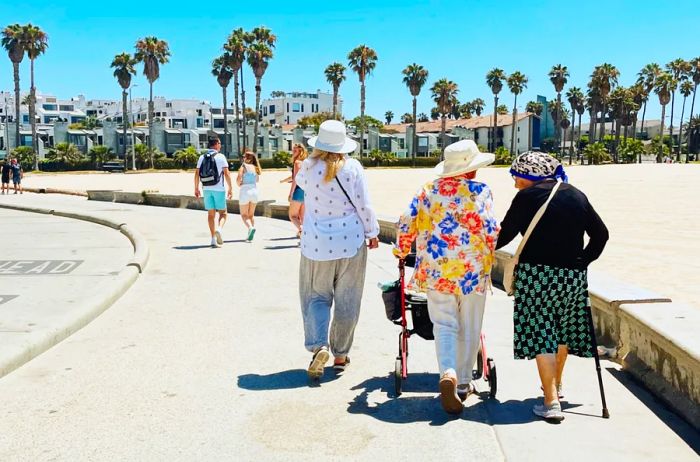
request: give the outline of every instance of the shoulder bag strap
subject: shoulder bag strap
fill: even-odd
[[[561,182],[557,181],[545,203],[541,206],[534,216],[525,233],[514,255],[514,258],[518,259],[522,251],[531,234],[545,212],[550,202],[554,196],[560,186]]]
[[[337,176],[336,175],[335,179],[344,194],[354,209],[357,211],[357,209],[354,204],[350,198],[350,197],[345,189]]]

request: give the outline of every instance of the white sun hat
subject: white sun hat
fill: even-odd
[[[347,153],[354,152],[358,146],[357,142],[347,137],[345,124],[336,120],[327,120],[320,124],[318,135],[310,138],[308,141],[308,145],[317,149],[333,153]]]
[[[495,155],[491,153],[484,153],[480,152],[475,142],[471,140],[461,140],[446,147],[444,153],[444,161],[439,163],[434,169],[435,174],[439,177],[451,177],[474,171],[482,167],[492,164],[495,160]]]

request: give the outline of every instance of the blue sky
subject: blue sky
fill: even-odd
[[[643,0],[615,0],[604,2],[568,2],[545,0],[487,2],[483,1],[432,1],[336,2],[311,0],[303,2],[188,2],[174,1],[116,2],[19,0],[0,3],[0,16],[6,24],[33,22],[49,33],[50,49],[36,63],[38,90],[65,98],[82,93],[89,98],[120,98],[120,91],[108,65],[115,54],[125,51],[132,52],[135,40],[150,34],[170,42],[172,61],[163,67],[155,88],[155,95],[220,101],[220,89],[210,73],[210,63],[233,28],[266,25],[278,36],[278,45],[263,82],[263,98],[274,90],[330,90],[322,71],[333,60],[346,64],[347,52],[361,43],[376,49],[379,58],[375,72],[367,80],[367,114],[380,118],[390,109],[398,116],[411,110],[410,95],[401,80],[401,69],[415,61],[430,70],[429,82],[419,100],[418,111],[428,113],[433,104],[429,96],[428,86],[443,76],[459,84],[461,102],[480,97],[492,103],[492,96],[483,79],[488,69],[501,66],[507,73],[518,70],[529,76],[529,87],[519,99],[520,109],[538,94],[553,97],[554,90],[546,75],[553,64],[562,63],[570,68],[570,85],[584,87],[594,66],[607,61],[621,69],[621,85],[632,84],[641,66],[650,62],[666,63],[677,57],[688,59],[700,55],[697,33],[700,13],[694,0],[677,0],[668,4]],[[350,73],[341,90],[346,118],[359,114],[359,86],[356,75]],[[12,89],[12,66],[5,56],[0,61],[0,89]],[[134,96],[147,96],[147,86],[139,68]],[[28,64],[22,64],[22,89],[28,89]],[[658,104],[650,104],[646,118],[659,116]],[[252,74],[247,71],[247,95],[254,95]],[[512,107],[512,96],[504,90],[501,100]],[[249,105],[253,104],[252,96],[247,96]]]

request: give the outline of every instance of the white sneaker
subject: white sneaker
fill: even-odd
[[[218,247],[222,246],[224,242],[222,236],[221,231],[218,229],[216,229],[214,237],[215,239]]]
[[[211,247],[216,248],[217,248],[221,247],[220,243],[219,245],[216,238],[214,237],[212,237],[211,240]]]
[[[543,404],[539,405],[535,405],[533,408],[533,413],[538,416],[543,418],[548,421],[557,422],[563,421],[565,417],[561,410],[561,406],[559,402],[553,402],[549,407]]]

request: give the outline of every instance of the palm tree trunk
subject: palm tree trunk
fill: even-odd
[[[493,123],[491,141],[491,147],[490,151],[494,153],[497,148],[497,143],[496,139],[497,129],[497,114],[498,100],[498,96],[496,93],[494,96],[494,106]]]
[[[150,162],[150,168],[153,169],[154,168],[153,143],[153,115],[154,110],[153,101],[153,83],[149,81],[149,93],[148,116],[149,135],[148,142],[148,154]]]
[[[228,158],[228,136],[227,113],[227,87],[222,87],[223,107],[224,134],[223,147],[223,152],[224,156]]]
[[[691,103],[690,117],[689,120],[693,120],[694,110],[695,97],[697,90],[697,84],[695,84],[693,92],[693,97]],[[689,154],[686,158],[686,163],[690,162],[689,161]],[[690,148],[690,141],[688,144],[688,148]]]
[[[444,113],[441,118],[441,154],[440,161],[444,161],[444,152],[446,147],[445,143],[446,121],[447,117]]]
[[[364,78],[361,81],[361,113],[360,117],[361,122],[360,139],[360,159],[362,159],[364,150],[364,142],[365,120],[364,114],[365,112],[365,87]]]
[[[561,154],[562,150],[561,146],[562,140],[562,128],[560,124],[560,117],[561,97],[561,93],[557,91],[557,105],[555,119],[555,136],[557,140],[557,148],[556,150],[558,158],[561,159]]]
[[[417,115],[417,98],[415,95],[413,98],[413,121],[412,119],[413,124],[412,145],[412,150],[411,154],[412,158],[412,166],[415,167],[416,165],[417,137],[417,119],[416,121]]]
[[[684,97],[682,107],[681,118],[679,124],[679,144],[677,152],[677,162],[679,162],[680,164],[681,156],[682,133],[683,128],[682,125],[683,125],[684,111],[687,98],[688,97]]]
[[[589,112],[590,119],[589,123],[589,127],[588,144],[592,144],[596,142],[596,137],[595,139],[597,122],[596,117],[597,113],[594,109],[590,109]]]
[[[29,110],[29,114],[32,136],[32,148],[34,152],[34,170],[38,170],[38,142],[36,128],[35,112],[36,110],[35,106],[36,102],[35,98],[36,90],[34,82],[34,59],[30,59],[30,87]]]
[[[21,119],[20,110],[20,81],[19,66],[19,62],[13,62],[14,94],[15,92],[15,148],[20,146],[20,117]]]
[[[256,84],[255,88],[256,94],[255,113],[254,134],[253,146],[252,149],[254,153],[257,153],[258,140],[259,120],[259,111],[261,88],[261,78],[256,77]],[[263,152],[264,155],[264,149]]]
[[[239,158],[241,154],[241,147],[242,145],[240,139],[240,122],[239,99],[239,88],[238,73],[234,71],[234,92],[235,106],[236,128],[236,136]]]
[[[122,144],[122,154],[124,161],[126,170],[127,154],[127,128],[129,124],[129,119],[127,113],[128,109],[127,104],[127,91],[123,87],[122,92],[122,117],[123,129],[122,133],[123,137]]]
[[[572,113],[571,128],[570,141],[571,143],[569,149],[569,165],[573,164],[572,163],[574,146],[574,135],[576,123],[576,110],[575,106],[572,105]]]
[[[607,107],[606,103],[604,102],[602,106],[601,118],[600,125],[600,133],[598,134],[599,138],[598,138],[600,142],[604,142],[605,130],[606,111]]]
[[[333,118],[337,120],[337,100],[338,96],[339,86],[334,84],[333,87]]]
[[[674,107],[675,103],[675,93],[677,92],[673,91],[671,95],[672,95],[671,102],[671,113],[669,126],[670,140],[671,145],[670,150],[670,157],[673,158],[673,149],[674,145],[673,132]]]
[[[582,113],[579,113],[579,114],[578,135],[576,147],[577,154],[577,158],[581,157],[581,162],[583,165],[583,159],[580,153],[581,132],[582,118]]]
[[[247,148],[246,143],[247,145],[247,135],[246,130],[247,126],[246,121],[246,115],[245,111],[246,107],[245,102],[245,91],[243,75],[243,66],[241,66],[240,73],[241,97],[241,109],[243,114],[242,117],[243,127],[242,136],[243,142],[241,152],[244,152]]]
[[[620,136],[620,119],[615,119],[614,122],[615,131],[614,152],[614,163],[618,163],[619,161],[618,152]]]
[[[517,95],[516,93],[514,100],[513,113],[512,118],[511,141],[511,148],[510,152],[513,157],[517,156],[515,145],[516,128],[517,106]]]
[[[664,138],[663,131],[664,133],[664,121],[665,117],[666,105],[662,105],[661,124],[660,141],[659,146],[659,150],[657,154],[657,163],[660,163],[662,159],[663,154]]]

